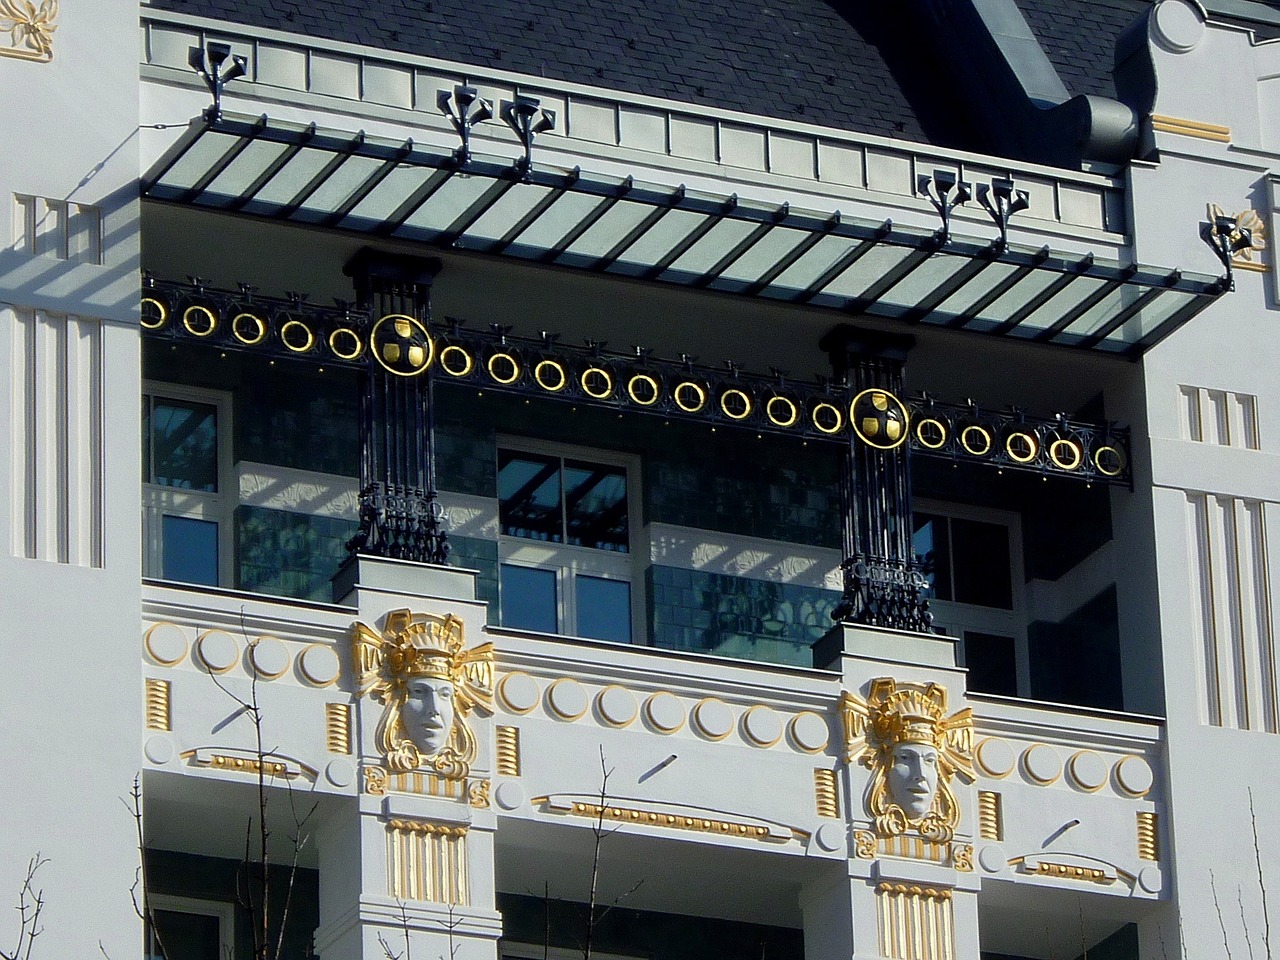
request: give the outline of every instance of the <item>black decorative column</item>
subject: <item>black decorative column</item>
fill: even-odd
[[[365,248],[344,267],[355,283],[358,304],[368,317],[362,336],[368,359],[362,377],[361,395],[360,529],[348,544],[350,552],[443,565],[449,552],[441,508],[437,500],[434,448],[433,369],[436,349],[429,329],[431,284],[441,265],[438,260],[385,254]]]
[[[838,621],[928,633],[932,619],[922,595],[925,582],[913,560],[908,442],[909,413],[901,398],[904,361],[914,341],[911,337],[861,330],[842,324],[825,335],[818,345],[829,354],[835,380],[849,387],[849,436],[841,476],[843,524],[843,599],[832,615]]]

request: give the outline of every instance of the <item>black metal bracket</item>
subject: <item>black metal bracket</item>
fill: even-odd
[[[494,114],[492,101],[480,96],[477,88],[466,85],[456,85],[452,91],[442,89],[437,92],[437,106],[450,120],[461,139],[461,145],[453,153],[458,166],[464,166],[471,161],[470,139],[472,131],[475,126],[492,118]]]
[[[932,177],[922,174],[917,179],[917,191],[928,199],[940,216],[942,225],[935,234],[936,243],[940,247],[946,244],[950,237],[950,215],[954,209],[973,198],[971,183],[959,180],[953,171],[936,169]]]
[[[528,181],[532,167],[532,146],[536,135],[555,129],[556,115],[554,111],[542,108],[538,98],[518,94],[514,100],[503,102],[501,110],[502,117],[515,133],[524,149],[524,156],[518,160],[516,166],[522,180]]]
[[[1235,291],[1233,260],[1236,253],[1252,246],[1253,239],[1251,230],[1240,225],[1239,218],[1218,213],[1200,224],[1200,237],[1213,251],[1224,267],[1225,273],[1220,282],[1223,290]]]
[[[988,213],[999,230],[999,236],[992,244],[998,251],[1002,252],[1008,248],[1008,223],[1012,216],[1029,208],[1030,204],[1028,191],[1016,188],[1013,180],[1006,178],[995,178],[988,184],[979,184],[977,188],[977,197],[980,204]]]
[[[213,98],[213,104],[204,111],[204,118],[211,122],[222,120],[222,96],[225,85],[246,74],[248,61],[246,56],[231,53],[231,47],[228,43],[210,41],[203,49],[199,46],[189,47],[188,63],[206,84]],[[229,57],[231,62],[224,67]]]

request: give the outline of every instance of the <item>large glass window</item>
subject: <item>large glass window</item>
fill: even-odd
[[[964,507],[941,506],[916,510],[913,516],[913,552],[929,584],[928,594],[936,625],[959,640],[961,663],[969,670],[968,686],[972,691],[1010,696],[1029,695],[1030,682],[1024,618],[1022,611],[1022,571],[1018,517],[1014,514]]]
[[[232,951],[234,906],[229,903],[153,894],[150,899],[154,918],[154,926],[147,929],[147,960],[234,960]]]
[[[142,399],[141,423],[143,499],[144,575],[168,580],[214,586],[230,580],[229,519],[230,504],[227,444],[229,436],[229,403],[225,395],[150,384]]]
[[[498,449],[498,485],[501,565],[499,586],[501,622],[514,628],[628,642],[634,635],[633,577],[631,556],[631,486],[638,468],[622,459],[575,448],[522,446],[506,442]]]

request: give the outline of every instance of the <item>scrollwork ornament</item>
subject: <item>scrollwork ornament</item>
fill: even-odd
[[[952,856],[952,862],[955,869],[960,872],[973,872],[973,862],[974,848],[972,844],[965,843],[963,844],[958,843],[953,847]]]
[[[490,781],[486,780],[479,780],[471,783],[468,793],[469,801],[470,805],[475,808],[486,809],[490,807]]]
[[[857,830],[853,833],[855,844],[855,853],[857,858],[870,860],[875,859],[877,848],[877,837],[869,831]]]
[[[0,55],[48,63],[53,57],[52,42],[59,10],[58,0],[44,0],[38,6],[31,0],[0,0],[0,35],[7,34],[9,39],[9,47],[0,46]]]
[[[494,684],[493,648],[490,642],[464,650],[463,624],[455,615],[416,614],[404,608],[387,613],[380,633],[360,622],[353,624],[353,653],[358,696],[366,695],[385,706],[375,734],[378,747],[385,755],[387,768],[396,773],[426,768],[449,780],[465,780],[477,753],[477,741],[468,721],[475,709],[492,713]]]
[[[954,776],[974,782],[972,712],[969,708],[947,715],[947,689],[936,683],[896,682],[892,677],[872,680],[866,700],[846,691],[840,695],[840,709],[845,738],[845,761],[862,764],[872,772],[865,795],[865,806],[879,836],[894,837],[913,831],[931,842],[950,843],[959,824],[960,808],[951,786]]]
[[[385,769],[377,765],[363,767],[365,793],[375,796],[384,796],[387,791],[387,773]]]

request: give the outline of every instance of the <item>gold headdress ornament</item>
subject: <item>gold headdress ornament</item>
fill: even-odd
[[[898,835],[912,826],[928,839],[940,842],[950,840],[959,822],[960,811],[949,782],[956,773],[970,783],[975,779],[972,763],[972,711],[968,708],[947,716],[947,690],[937,683],[899,683],[890,677],[872,680],[866,700],[846,691],[841,694],[840,707],[845,737],[845,761],[860,763],[873,771],[866,793],[866,805],[881,835]],[[905,743],[926,744],[938,750],[938,783],[930,813],[913,820],[891,797],[886,776],[893,763],[894,747]]]
[[[448,779],[465,779],[476,754],[476,740],[466,721],[475,707],[491,713],[493,706],[494,672],[492,643],[486,643],[465,651],[462,621],[453,615],[413,614],[406,608],[387,613],[381,633],[357,621],[353,626],[353,651],[357,696],[367,695],[386,706],[376,732],[378,746],[386,755],[388,767],[395,771],[414,770],[425,763]],[[453,685],[455,717],[448,744],[435,755],[425,756],[409,736],[400,717],[408,682],[420,676],[449,681]]]

